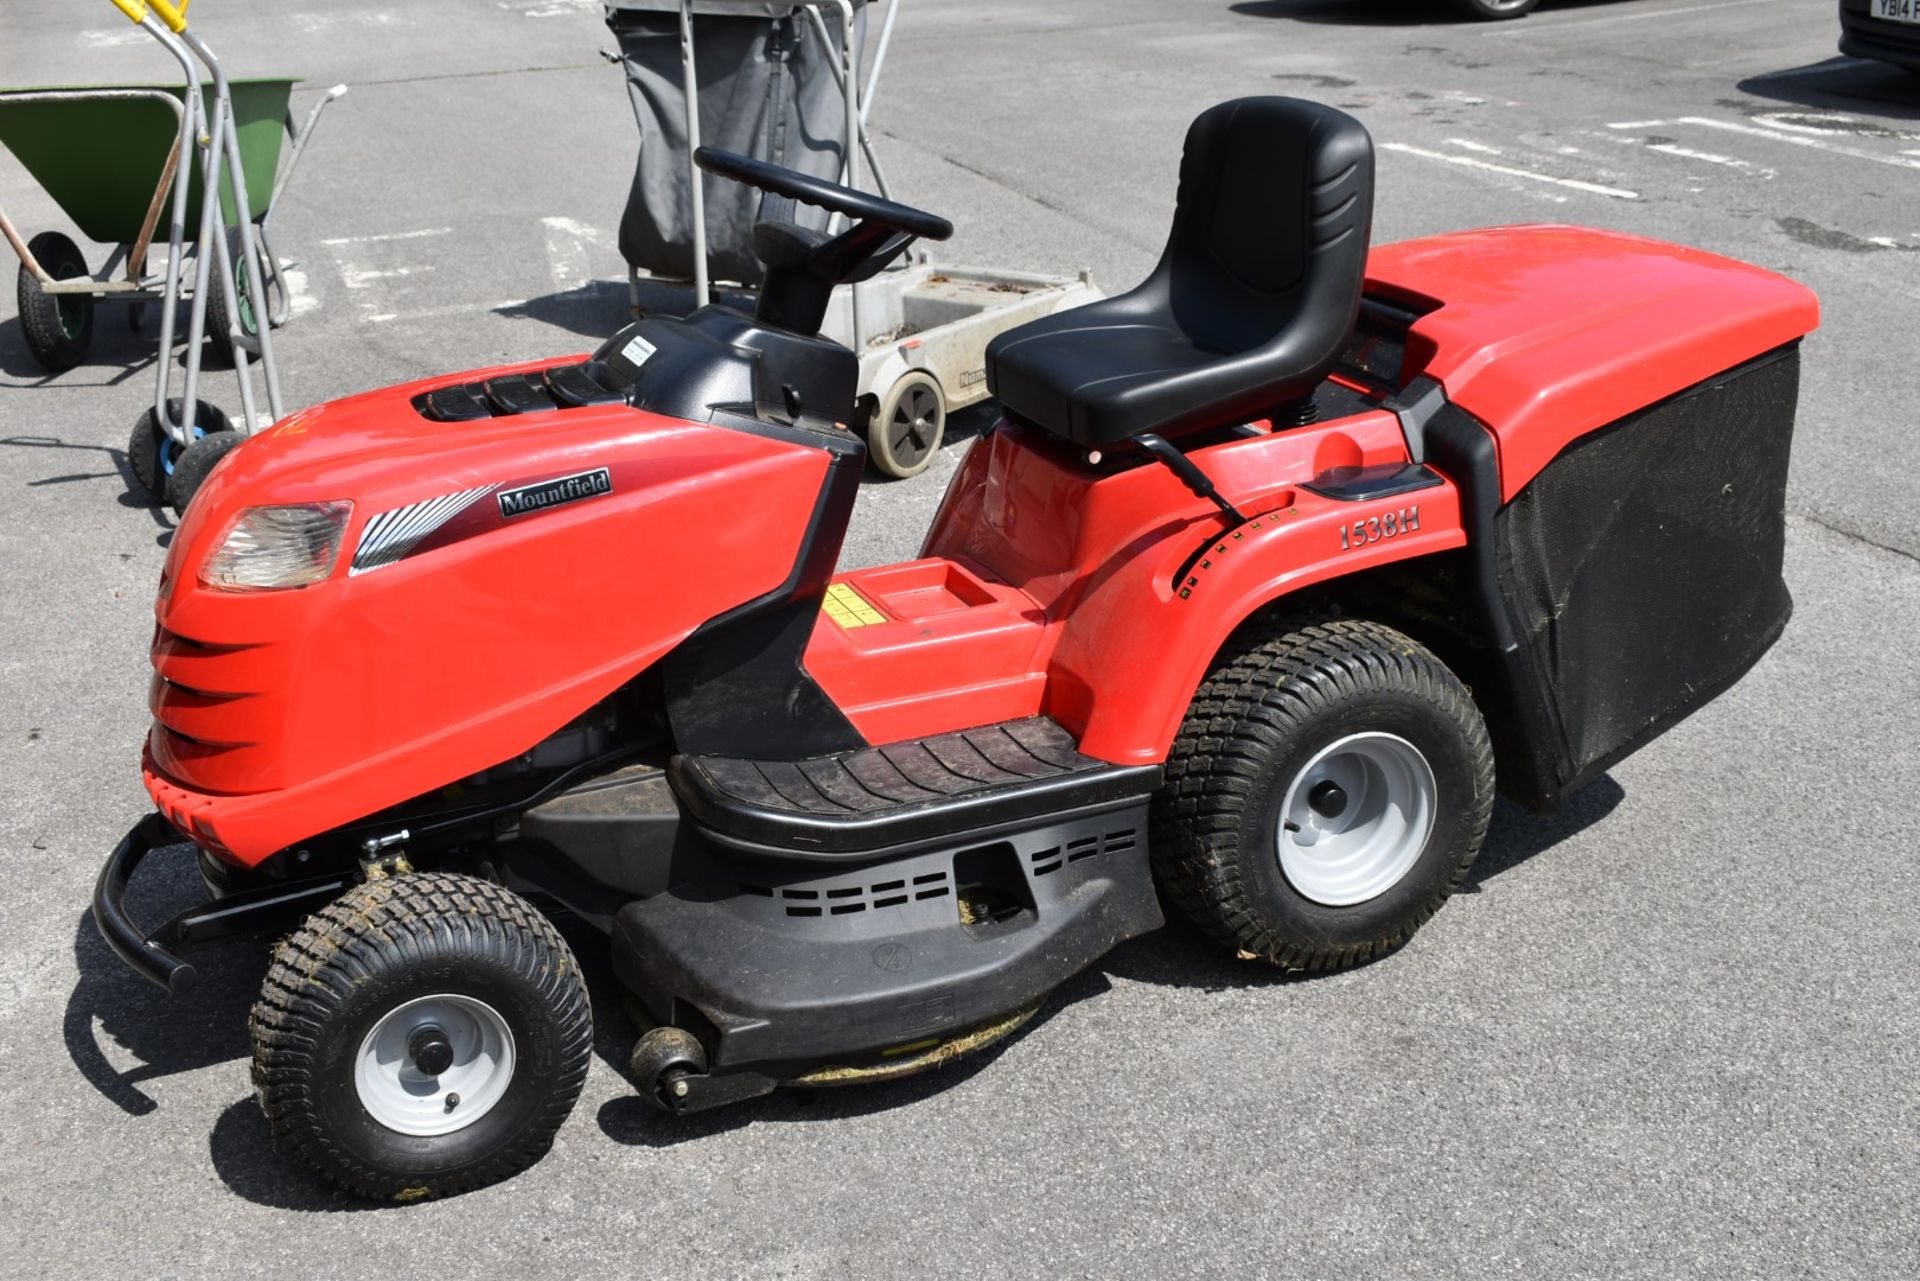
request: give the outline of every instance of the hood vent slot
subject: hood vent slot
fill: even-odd
[[[462,422],[552,410],[625,403],[625,395],[612,387],[608,370],[603,362],[591,361],[576,365],[558,366],[533,375],[517,374],[502,375],[479,382],[442,387],[413,398],[412,405],[427,419],[445,422]]]

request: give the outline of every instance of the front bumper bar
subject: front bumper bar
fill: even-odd
[[[354,878],[345,874],[295,882],[277,882],[238,892],[180,913],[150,934],[143,932],[125,911],[124,900],[132,877],[147,855],[159,848],[182,844],[182,836],[160,813],[152,813],[140,821],[118,843],[101,872],[94,890],[92,913],[99,931],[113,952],[137,972],[177,997],[189,990],[198,978],[194,967],[176,954],[176,950],[212,940],[285,930],[350,887]]]

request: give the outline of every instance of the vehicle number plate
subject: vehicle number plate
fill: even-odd
[[[1871,0],[1870,15],[1876,18],[1911,24],[1920,25],[1920,0]]]

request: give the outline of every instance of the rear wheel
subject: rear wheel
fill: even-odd
[[[1302,628],[1257,643],[1215,669],[1198,692],[1168,761],[1166,786],[1155,801],[1151,847],[1161,887],[1199,926],[1240,953],[1301,971],[1341,968],[1376,958],[1405,942],[1448,898],[1476,858],[1490,819],[1494,780],[1491,747],[1484,725],[1465,687],[1436,657],[1408,637],[1381,624],[1343,619]]]
[[[1537,8],[1538,0],[1456,0],[1457,5],[1470,16],[1485,20],[1497,20],[1520,17]]]
[[[911,371],[897,380],[878,405],[871,418],[868,433],[869,451],[876,466],[887,475],[906,479],[927,469],[943,441],[946,410],[944,395],[937,380],[923,371]]]
[[[543,1156],[575,1103],[588,1068],[592,1029],[587,991],[570,948],[545,918],[518,896],[490,882],[459,874],[407,874],[358,886],[312,917],[278,947],[251,1019],[254,1088],[276,1136],[299,1152],[325,1177],[363,1196],[406,1201],[461,1192],[511,1177]]]
[[[94,310],[88,297],[74,295],[50,295],[24,264],[18,269],[17,306],[28,349],[38,363],[50,373],[61,373],[81,364],[91,343]],[[73,241],[62,233],[47,231],[32,237],[27,249],[50,277],[60,281],[88,276],[85,259]]]

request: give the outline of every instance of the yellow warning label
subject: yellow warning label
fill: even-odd
[[[829,618],[843,628],[848,629],[886,622],[885,617],[849,584],[844,582],[835,582],[829,586],[823,602],[823,610]]]

